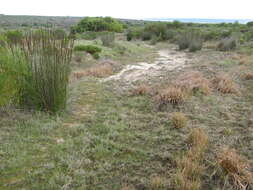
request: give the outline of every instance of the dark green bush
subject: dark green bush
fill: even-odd
[[[133,33],[129,31],[127,33],[127,41],[131,41],[133,38]]]
[[[142,35],[142,39],[143,41],[147,41],[151,39],[154,34],[152,32],[148,31],[144,31]]]
[[[114,33],[105,33],[107,34],[103,34],[101,37],[101,39],[103,46],[107,46],[108,47],[113,46],[115,40],[115,36]]]
[[[233,37],[228,37],[230,38],[226,38],[222,40],[221,40],[217,47],[218,50],[221,51],[229,51],[235,49],[237,45],[237,40]]]
[[[4,34],[6,37],[8,43],[11,44],[16,44],[21,43],[21,41],[23,37],[23,35],[21,31],[17,30],[11,30],[4,33]]]
[[[106,18],[100,17],[86,17],[80,21],[77,25],[72,27],[71,29],[71,33],[81,33],[89,31],[96,32],[104,31],[117,32],[122,32],[123,30],[123,25],[116,20],[110,17],[104,17]]]
[[[74,47],[74,51],[84,51],[93,55],[93,54],[98,53],[99,53],[103,50],[102,49],[96,46],[90,45],[77,45]]]

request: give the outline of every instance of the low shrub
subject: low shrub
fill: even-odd
[[[109,47],[113,46],[115,40],[115,36],[114,33],[108,33],[106,34],[105,34],[101,36],[101,40],[104,47],[105,46]]]
[[[181,128],[185,127],[187,123],[187,119],[183,113],[178,112],[174,112],[171,117],[171,121],[174,127],[177,128]]]
[[[222,51],[227,51],[234,50],[236,48],[237,44],[237,42],[235,38],[231,37],[227,38],[226,38],[220,41],[217,47],[217,50]]]
[[[202,45],[203,41],[201,35],[197,32],[189,31],[184,33],[179,36],[178,41],[179,50],[183,50],[189,48],[190,51],[193,52],[197,51],[202,49]]]
[[[98,53],[99,53],[103,50],[102,49],[96,46],[90,45],[77,45],[74,47],[74,51],[84,51],[93,55],[93,54]]]

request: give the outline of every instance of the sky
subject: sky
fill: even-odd
[[[13,15],[31,15],[54,16],[111,16],[117,18],[142,19],[145,18],[188,18],[227,19],[253,19],[253,0],[1,0],[0,14]]]

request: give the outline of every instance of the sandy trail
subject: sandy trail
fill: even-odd
[[[150,64],[143,62],[137,63],[132,65],[128,65],[124,68],[118,73],[102,80],[102,82],[110,81],[115,80],[115,81],[119,80],[123,82],[130,83],[140,80],[143,80],[151,77],[155,77],[160,76],[163,72],[182,69],[186,64],[188,59],[185,52],[175,51],[177,50],[171,49],[165,49],[167,50],[162,50],[158,51],[159,56],[155,61],[154,63]]]

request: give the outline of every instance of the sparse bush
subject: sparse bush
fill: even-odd
[[[155,45],[158,41],[158,37],[154,35],[153,35],[151,39],[151,40],[150,44],[153,45]]]
[[[190,52],[194,52],[198,51],[202,49],[202,40],[199,38],[197,38],[195,39],[190,42],[189,49]]]
[[[142,35],[142,39],[143,41],[147,41],[151,39],[153,35],[153,33],[148,31],[144,31]]]
[[[220,41],[220,42],[217,47],[218,50],[221,51],[227,51],[234,50],[236,48],[237,44],[236,39],[232,37],[228,38],[226,38]]]
[[[183,50],[189,48],[190,51],[193,52],[198,51],[196,50],[201,50],[202,48],[202,38],[199,33],[191,31],[187,32],[186,32],[182,34],[181,34],[178,40],[178,42],[179,50]]]
[[[174,112],[171,117],[171,121],[174,127],[177,128],[181,128],[185,127],[187,123],[187,119],[183,113],[178,112]]]
[[[106,34],[105,34],[101,36],[101,40],[104,47],[105,46],[109,47],[113,46],[115,40],[115,36],[114,33],[108,33]]]

